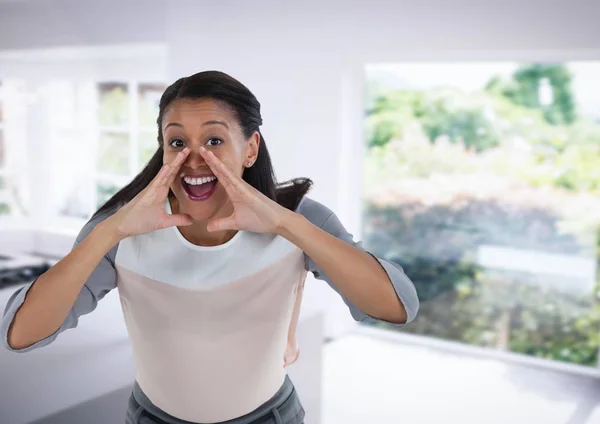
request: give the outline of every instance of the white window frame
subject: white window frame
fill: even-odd
[[[138,91],[140,86],[160,84],[167,86],[164,82],[150,81],[120,81],[96,81],[74,82],[76,92],[88,90],[88,93],[78,93],[78,96],[85,95],[90,107],[83,113],[83,117],[86,121],[83,126],[68,127],[57,129],[59,135],[62,131],[75,134],[76,139],[85,140],[89,148],[93,153],[87,152],[93,156],[94,160],[98,160],[97,151],[102,134],[113,134],[126,136],[129,142],[128,173],[121,175],[100,171],[96,168],[88,174],[90,181],[90,190],[94,192],[89,197],[88,218],[69,217],[60,214],[56,211],[51,211],[47,218],[51,227],[73,232],[78,232],[87,219],[96,211],[98,200],[96,190],[99,183],[111,184],[121,187],[128,183],[138,173],[142,166],[139,155],[142,145],[142,135],[147,133],[155,138],[157,130],[155,126],[139,125],[139,104]],[[105,83],[113,83],[126,86],[128,101],[128,123],[121,125],[104,125],[99,122],[95,113],[100,100],[98,87]],[[70,166],[66,161],[55,166],[62,167]]]
[[[6,171],[7,165],[6,166],[7,158],[7,147],[4,121],[5,117],[3,117],[3,120],[0,120],[0,143],[2,143],[0,146],[4,159],[3,163],[0,163],[0,180],[5,183],[7,176],[8,176]],[[0,200],[3,204],[5,202],[11,205],[10,199],[6,199],[4,196],[8,197],[9,196],[5,193],[5,189],[0,188]],[[5,109],[6,105],[0,97],[0,108]],[[4,217],[7,215],[0,215],[0,216]]]
[[[23,119],[23,113],[24,105],[21,103],[27,99],[18,99],[19,93],[15,90],[20,80],[13,78],[0,78],[2,82],[2,97],[3,119],[0,123],[0,130],[3,136],[4,159],[4,163],[0,168],[0,176],[9,184],[15,184],[12,180],[17,173],[20,173],[23,163],[19,153],[14,147],[25,148],[22,144],[23,139],[26,135]],[[0,215],[0,228],[8,229],[12,230],[26,226],[26,218],[20,212],[16,201],[13,197],[11,191],[4,189],[1,193],[3,201],[9,204],[11,211],[8,215]]]

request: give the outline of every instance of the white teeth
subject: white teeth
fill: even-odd
[[[210,176],[206,177],[196,178],[188,177],[184,177],[184,180],[187,184],[192,185],[199,185],[216,180],[216,176]]]

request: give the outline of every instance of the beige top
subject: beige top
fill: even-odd
[[[183,238],[176,227],[122,240],[116,256],[117,284],[127,328],[131,339],[138,385],[154,404],[169,414],[184,420],[196,422],[221,422],[241,416],[255,409],[272,397],[282,385],[285,377],[285,365],[294,361],[296,352],[295,329],[300,309],[301,293],[306,274],[303,252],[284,238],[270,234],[239,232],[226,244],[213,247],[195,246]]]

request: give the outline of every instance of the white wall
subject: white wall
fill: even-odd
[[[297,2],[270,0],[224,0],[217,2],[202,0],[0,0],[0,50],[62,46],[149,42],[163,42],[173,31],[181,33],[187,26],[172,20],[178,16],[187,16],[187,23],[194,22],[196,33],[203,32],[212,34],[201,46],[236,34],[244,34],[243,45],[255,48],[248,53],[265,54],[267,47],[287,43],[292,47],[305,46],[303,50],[336,55],[377,54],[388,56],[419,50],[474,49],[495,50],[596,48],[598,44],[597,22],[600,6],[595,0],[529,0],[525,2],[517,0],[383,0],[313,1]],[[251,44],[261,38],[263,42],[260,46]],[[170,16],[169,25],[165,22],[165,13]]]
[[[165,0],[146,0],[142,1],[128,0],[0,0],[0,50],[68,46],[80,46],[123,43],[163,42],[165,34],[164,16],[165,12]]]

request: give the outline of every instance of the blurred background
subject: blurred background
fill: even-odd
[[[147,0],[0,0],[0,310],[17,287],[30,281],[70,250],[75,236],[97,208],[138,173],[157,147],[156,108],[163,89],[177,78],[210,68],[225,71],[249,86],[262,104],[265,136],[279,180],[306,175],[316,181],[311,196],[333,209],[348,229],[374,254],[400,264],[417,287],[422,306],[417,320],[402,329],[355,323],[337,295],[323,282],[308,278],[299,331],[302,356],[289,370],[307,409],[306,424],[479,423],[600,424],[600,29],[600,3],[586,0],[328,1],[323,2]],[[0,350],[0,424],[121,423],[135,374],[116,290],[51,346],[22,355]]]

